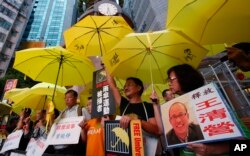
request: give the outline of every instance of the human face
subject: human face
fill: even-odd
[[[77,102],[77,98],[72,95],[74,94],[70,93],[67,93],[65,96],[65,102],[68,107],[69,108],[73,107],[76,103]]]
[[[173,70],[169,75],[168,81],[169,87],[170,91],[171,89],[172,94],[179,94],[181,92],[181,88],[175,73]]]
[[[124,93],[127,98],[130,98],[134,96],[138,96],[139,94],[139,92],[141,88],[139,85],[135,84],[136,83],[132,80],[127,80],[124,86]]]
[[[179,103],[177,103],[172,106],[169,111],[169,120],[174,130],[175,134],[181,138],[182,138],[187,135],[189,122],[189,116],[183,105]]]
[[[87,110],[90,114],[92,110],[92,99],[89,99],[87,103]]]

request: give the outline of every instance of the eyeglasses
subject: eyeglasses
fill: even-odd
[[[173,78],[168,78],[167,81],[169,83],[174,83],[172,82],[178,78],[175,77],[171,77]]]
[[[181,118],[181,119],[187,115],[187,113],[181,113],[178,115],[172,115],[174,116],[170,117],[170,120],[174,120],[172,119],[176,120],[177,118]]]

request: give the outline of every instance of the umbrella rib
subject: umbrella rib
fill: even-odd
[[[159,71],[161,71],[160,68],[160,67],[157,61],[156,57],[155,57],[153,52],[150,53]],[[159,72],[161,76],[161,78],[164,82],[164,76],[160,73],[162,72]],[[152,51],[157,52],[159,51],[152,50]],[[160,53],[163,54],[165,53]],[[171,56],[170,55],[170,57],[171,57]]]
[[[187,7],[193,3],[194,3],[198,0],[193,0],[193,1],[186,4],[184,8],[183,6],[182,8],[172,19],[168,24],[167,26],[169,26],[175,19],[182,11],[183,10]]]
[[[226,3],[229,3],[227,2],[229,1],[225,0],[223,4],[215,11],[217,12],[214,12],[212,16],[210,16],[208,20],[206,22],[205,27],[201,30],[203,30],[199,40],[199,43],[201,43],[201,41],[205,32],[206,28],[208,25],[208,24],[217,13],[223,8]]]

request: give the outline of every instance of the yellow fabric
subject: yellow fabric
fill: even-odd
[[[4,93],[4,97],[2,98],[7,99],[20,93],[26,90],[29,90],[29,88],[14,88],[10,90],[9,90]]]
[[[92,80],[94,68],[93,63],[88,58],[82,57],[66,50],[59,46],[54,47],[44,48],[32,48],[20,51],[17,51],[13,68],[14,68],[25,74],[33,79],[33,80],[47,82],[56,84],[60,86],[81,85],[86,84]],[[56,79],[58,75],[58,80]]]
[[[106,53],[122,38],[127,34],[132,32],[132,29],[130,27],[123,18],[124,17],[118,16],[98,16],[90,15],[86,17],[85,17],[70,28],[65,31],[64,34],[65,41],[66,45],[66,48],[74,52],[79,53],[85,56],[102,56]]]
[[[132,33],[128,35],[123,39],[113,48],[111,52],[107,54],[103,57],[103,61],[110,74],[118,77],[124,79],[128,77],[132,76],[140,78],[144,82],[165,83],[166,77],[166,71],[171,67],[175,65],[180,64],[186,63],[191,65],[197,67],[206,54],[207,50],[198,44],[193,41],[187,36],[180,31],[170,30],[159,31],[146,33]]]
[[[167,28],[180,30],[202,45],[207,44],[211,44],[228,43],[237,42],[250,41],[250,33],[249,29],[250,25],[250,19],[249,21],[250,13],[249,8],[250,4],[250,0],[187,0],[168,0],[168,4],[166,24]]]
[[[14,102],[13,107],[12,105],[13,109],[15,109],[19,107],[27,107],[36,110],[46,109],[52,100],[55,85],[53,84],[42,82],[44,83],[39,83],[32,87],[32,88],[23,91],[18,94],[9,97],[10,100]],[[65,87],[63,87],[57,86],[56,89],[53,102],[54,102],[55,106],[58,110],[63,110],[66,106],[64,99],[64,95],[66,91],[67,91]]]
[[[162,96],[162,91],[168,88],[169,88],[167,84],[150,84],[144,91],[142,95],[143,102],[144,101],[151,101],[150,98],[151,93],[152,95],[153,89],[154,87],[154,89],[156,92],[159,99],[160,104],[166,103],[165,102],[165,101]],[[153,85],[153,88],[152,87]]]
[[[213,44],[211,45],[204,45],[205,48],[209,50],[209,53],[208,51],[207,56],[213,56],[225,50],[225,45],[223,44]]]

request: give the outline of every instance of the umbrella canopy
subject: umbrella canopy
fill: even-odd
[[[23,91],[18,94],[14,95],[11,97],[8,98],[15,103],[11,106],[13,106],[13,109],[27,107],[36,110],[46,109],[48,104],[52,101],[52,96],[54,95],[53,103],[58,110],[63,110],[66,106],[64,99],[64,95],[67,90],[65,87],[57,86],[56,85],[56,90],[54,94],[54,91],[55,85],[53,84],[42,82],[44,83],[39,83],[32,87],[32,88]]]
[[[161,104],[165,103],[164,98],[162,96],[162,91],[168,88],[168,85],[164,84],[152,84],[148,85],[146,89],[144,91],[142,95],[142,99],[145,101],[151,101],[150,97],[151,93],[152,95],[153,89],[155,90],[157,95],[159,99],[160,104]]]
[[[4,93],[4,97],[2,98],[7,99],[8,99],[8,98],[16,95],[24,91],[29,90],[29,88],[14,88],[12,89],[11,89],[7,91]]]
[[[183,31],[186,34],[199,43],[204,44],[211,44],[228,43],[237,42],[250,41],[250,33],[249,29],[250,25],[250,10],[249,12],[250,0],[178,0],[180,1],[172,0],[168,0],[167,22],[166,27]]]
[[[54,47],[46,48],[33,48],[20,51],[16,51],[16,56],[13,68],[14,68],[25,74],[33,79],[33,80],[47,82],[55,84],[61,86],[82,85],[86,84],[92,80],[93,75],[94,67],[92,63],[88,58],[84,58],[66,50],[59,46]]]
[[[66,48],[74,52],[83,54],[85,56],[103,56],[109,50],[122,38],[127,34],[133,31],[130,27],[123,18],[124,17],[118,16],[99,16],[89,15],[81,20],[70,28],[65,31],[64,34]]]
[[[173,30],[165,30],[163,31],[159,31],[148,33],[132,33],[128,35],[117,44],[112,51],[104,56],[103,59],[106,68],[107,68],[111,75],[116,76],[120,78],[125,79],[132,76],[140,78],[143,82],[148,83],[154,82],[155,83],[165,83],[166,77],[166,71],[171,67],[175,65],[180,64],[187,63],[195,67],[197,67],[207,52],[207,50],[198,44],[197,44],[184,34],[182,32]]]

